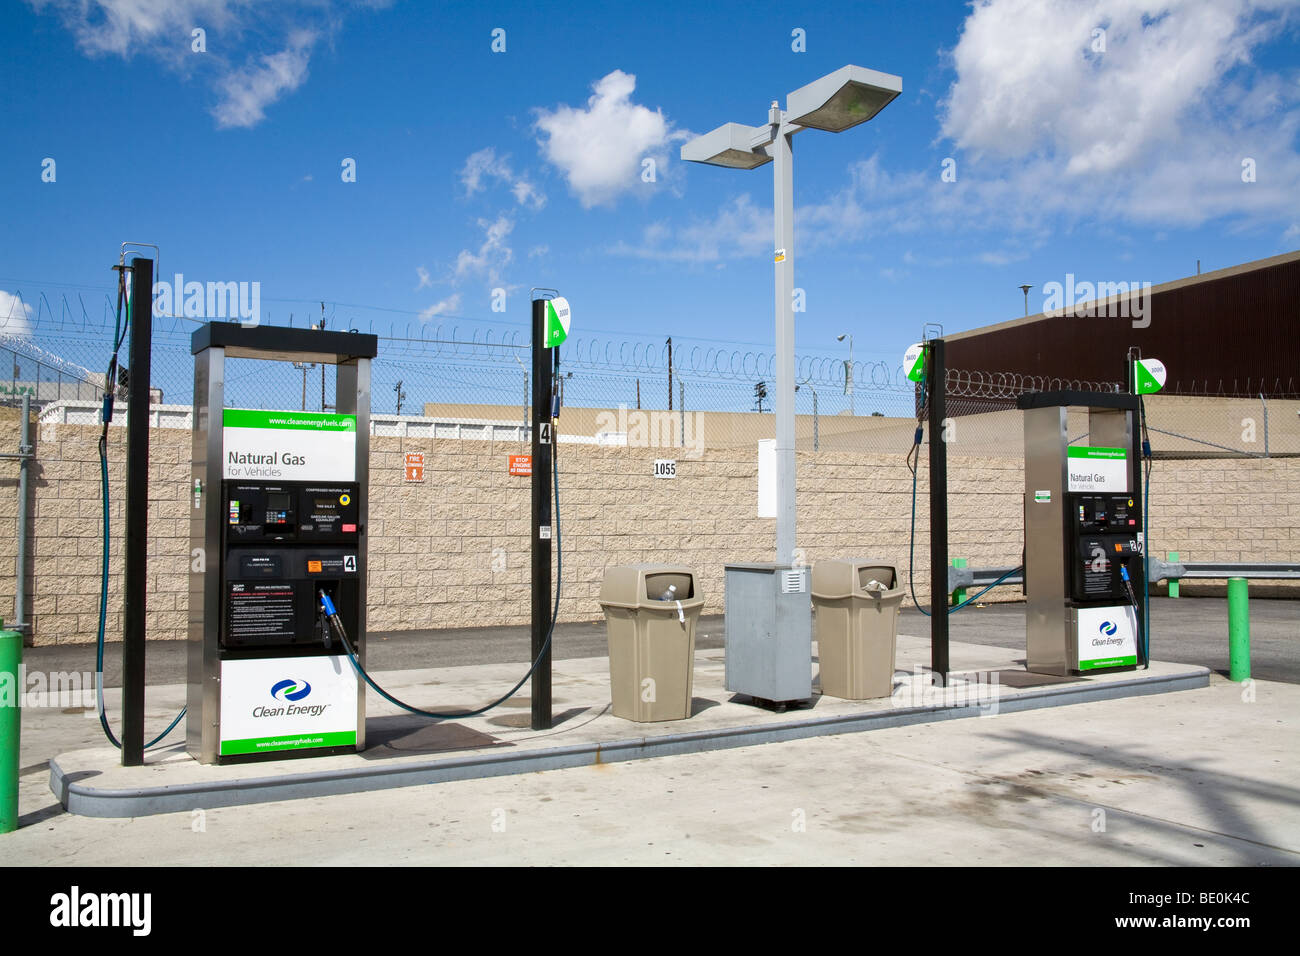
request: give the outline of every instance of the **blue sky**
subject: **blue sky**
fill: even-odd
[[[681,163],[680,143],[727,121],[759,125],[770,101],[848,63],[902,76],[904,93],[871,122],[836,136],[809,130],[795,137],[796,285],[806,293],[795,336],[799,352],[845,357],[837,333],[853,333],[855,358],[896,363],[927,321],[957,332],[1022,314],[1021,283],[1032,284],[1031,311],[1040,311],[1044,284],[1078,279],[1158,282],[1300,248],[1300,11],[1295,3],[1230,0],[988,0],[978,3],[482,3],[208,0],[30,0],[9,5],[0,188],[6,214],[0,312],[40,341],[45,327],[37,298],[79,294],[98,313],[122,239],[159,243],[162,272],[201,281],[260,281],[263,318],[279,324],[317,314],[323,299],[337,327],[502,329],[526,325],[530,286],[557,287],[574,306],[574,336],[770,348],[773,337],[771,166],[748,172]],[[492,312],[494,289],[506,289],[506,313]],[[355,160],[356,182],[341,181],[344,160]],[[41,181],[45,159],[55,160],[55,182]],[[505,52],[492,51],[495,29],[504,29]],[[193,28],[203,28],[205,51],[194,52]],[[654,160],[655,181],[643,182],[644,160]]]

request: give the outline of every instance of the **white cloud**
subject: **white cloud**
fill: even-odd
[[[26,304],[19,296],[0,290],[0,334],[5,334],[24,337],[30,337],[34,331],[31,323],[32,307]]]
[[[514,226],[514,220],[502,212],[495,220],[478,219],[478,224],[485,234],[477,253],[465,248],[458,254],[454,269],[454,280],[458,282],[481,275],[491,286],[499,283],[502,271],[513,259],[513,251],[506,242]]]
[[[146,50],[179,58],[191,51],[191,29],[201,26],[210,32],[228,25],[250,4],[245,0],[28,0],[37,12],[54,11],[73,34],[81,48],[90,55],[108,54],[129,57],[135,52]]]
[[[211,110],[220,128],[253,127],[265,118],[265,108],[280,98],[283,94],[297,89],[306,78],[311,47],[315,44],[316,35],[309,31],[295,31],[286,49],[274,54],[261,56],[258,64],[249,63],[242,69],[228,73],[219,84],[223,99]]]
[[[462,298],[460,293],[455,293],[449,297],[436,303],[421,311],[419,317],[422,321],[426,321],[437,316],[455,312],[459,308]]]
[[[585,109],[561,105],[554,110],[539,109],[535,128],[545,137],[539,143],[544,158],[560,169],[584,208],[612,204],[622,193],[650,188],[642,179],[642,161],[647,158],[655,159],[656,182],[664,181],[670,169],[669,148],[672,143],[688,138],[690,134],[673,128],[662,112],[631,102],[637,77],[616,69],[596,82]]]
[[[1300,86],[1254,66],[1255,51],[1295,26],[1294,0],[1090,0],[1067,4],[1045,4],[1027,0],[978,0],[951,55],[957,76],[940,109],[941,130],[960,149],[958,182],[930,190],[935,210],[1019,229],[1044,229],[1063,218],[1191,227],[1221,217],[1273,223],[1291,222],[1300,211],[1300,156],[1294,147],[1300,126]],[[1257,172],[1255,182],[1242,181],[1243,162],[1249,158]]]
[[[549,252],[549,245],[542,244],[530,248],[528,255],[529,258],[545,257]]]
[[[416,271],[419,282],[415,290],[417,290],[432,286],[430,274],[424,267],[417,267]]]
[[[386,0],[280,0],[274,4],[252,0],[26,0],[38,14],[56,15],[86,55],[130,58],[139,55],[155,58],[178,73],[203,77],[219,98],[211,112],[220,128],[249,127],[262,121],[269,106],[304,83],[311,51],[318,39],[339,30],[345,13],[354,9],[375,10],[387,5]],[[192,30],[203,28],[207,48],[200,53],[192,50]],[[233,50],[247,56],[242,63],[231,62],[226,53]]]
[[[508,184],[512,193],[519,204],[538,211],[545,205],[547,198],[543,192],[525,176],[516,176],[509,163],[508,157],[497,157],[494,148],[488,147],[469,155],[461,172],[461,180],[465,187],[467,197],[486,189],[484,179],[493,179]]]
[[[613,254],[660,261],[713,262],[729,258],[742,258],[770,254],[773,240],[773,222],[771,209],[755,206],[749,194],[742,194],[719,206],[709,218],[698,218],[681,227],[674,227],[663,221],[653,223],[643,229],[640,243],[633,245],[621,241],[610,249]]]

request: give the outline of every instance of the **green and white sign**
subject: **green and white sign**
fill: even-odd
[[[327,656],[224,661],[221,665],[220,755],[237,755],[357,745],[357,676],[346,655]]]
[[[1135,376],[1136,390],[1139,395],[1158,392],[1165,385],[1167,374],[1166,368],[1160,360],[1152,358],[1146,358],[1135,361]]]
[[[564,342],[569,333],[571,318],[571,312],[569,304],[565,298],[557,297],[546,301],[545,310],[546,315],[545,332],[545,347],[549,348],[557,346]]]
[[[354,481],[356,469],[356,416],[327,413],[223,409],[223,477],[229,479],[261,479],[335,481]]]
[[[1128,493],[1128,467],[1127,452],[1122,448],[1094,446],[1069,446],[1067,463],[1068,481],[1067,490],[1071,492],[1107,492]]]
[[[903,367],[907,378],[914,382],[920,382],[925,376],[925,364],[924,360],[925,348],[922,343],[916,343],[907,349],[904,356]]]
[[[1077,608],[1077,630],[1078,670],[1083,671],[1096,669],[1136,665],[1136,614],[1129,605],[1099,608]]]

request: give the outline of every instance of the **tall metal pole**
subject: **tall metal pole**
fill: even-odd
[[[768,119],[775,128],[773,142],[769,148],[774,160],[774,244],[777,251],[775,267],[775,412],[777,512],[776,519],[776,563],[787,565],[793,561],[796,535],[794,382],[793,237],[792,131],[784,122],[784,114],[774,102]]]
[[[521,438],[528,433],[529,382],[529,372],[517,355],[512,356],[523,372],[524,378],[524,398],[522,406],[522,429]]]
[[[15,588],[14,609],[15,619],[12,628],[25,636],[29,629],[26,608],[26,588],[28,541],[28,488],[30,464],[33,448],[31,437],[30,410],[31,394],[24,392],[22,400],[19,453],[19,480],[17,510],[17,546],[15,552]]]
[[[673,408],[673,396],[672,392],[673,380],[672,347],[672,340],[670,336],[667,339],[668,361],[668,409],[670,412]]]
[[[818,396],[816,390],[812,387],[813,401],[814,427],[814,452],[819,451],[819,425]]]
[[[931,666],[935,682],[940,686],[946,686],[949,669],[949,635],[947,575],[949,561],[948,546],[947,475],[946,447],[944,424],[946,417],[946,403],[945,386],[946,370],[943,338],[935,338],[928,343],[927,366],[930,411],[929,424],[930,446],[929,462],[930,478],[931,618]]]
[[[142,766],[144,762],[145,646],[147,587],[147,546],[152,308],[153,260],[138,258],[133,261],[130,321],[125,520],[123,670],[122,707],[122,766]]]
[[[552,353],[545,347],[546,299],[535,299],[532,304],[532,402],[533,412],[531,502],[532,519],[531,552],[531,627],[531,660],[537,660],[544,646],[552,618],[552,595],[551,546],[553,530],[551,501],[553,440],[552,405]],[[552,725],[552,652],[549,648],[533,673],[531,691],[531,726],[533,730],[549,729]]]
[[[684,383],[679,377],[678,381],[679,397],[679,443],[683,448],[685,445],[685,411],[684,388]]]
[[[850,408],[851,416],[855,415],[855,400],[856,382],[852,380],[853,360],[853,337],[850,333],[849,337],[849,386]]]
[[[1148,465],[1143,456],[1143,407],[1139,399],[1138,409],[1130,414],[1131,446],[1129,450],[1131,465],[1128,477],[1136,515],[1146,515],[1145,489],[1142,481],[1143,471]],[[1138,650],[1139,662],[1144,666],[1149,666],[1149,616],[1148,609],[1149,565],[1151,534],[1143,522],[1143,545],[1140,571],[1135,577],[1133,592],[1136,599],[1135,616],[1141,624],[1142,640]],[[1136,364],[1135,359],[1141,355],[1139,350],[1131,349],[1126,359],[1126,383],[1130,394],[1138,395]]]

